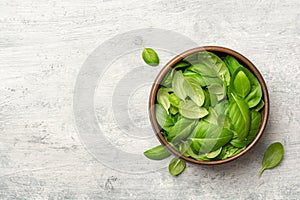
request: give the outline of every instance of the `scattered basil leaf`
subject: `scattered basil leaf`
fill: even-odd
[[[259,176],[261,176],[261,175],[265,169],[270,169],[276,167],[281,161],[283,157],[284,153],[284,149],[283,145],[279,142],[275,142],[277,143],[274,143],[269,146],[264,154],[264,156],[262,162],[262,168],[259,173]]]
[[[168,150],[162,145],[159,145],[155,147],[148,150],[144,152],[144,155],[148,158],[154,160],[161,160],[170,156],[170,154]]]
[[[173,158],[170,163],[168,169],[169,167],[169,171],[171,175],[176,176],[182,173],[184,170],[186,166],[186,165],[185,161],[181,160],[182,159],[175,157],[177,158]]]
[[[142,57],[145,62],[149,65],[152,66],[157,66],[159,63],[159,58],[156,52],[151,48],[144,48],[143,52],[142,53]]]

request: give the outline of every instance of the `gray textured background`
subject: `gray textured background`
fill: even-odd
[[[263,0],[204,1],[172,0],[168,1],[106,0],[57,1],[1,0],[0,5],[0,130],[0,199],[256,199],[300,199],[300,189],[299,155],[300,147],[299,125],[300,111],[299,55],[300,51],[300,5],[298,0],[281,1],[277,0]],[[139,174],[129,173],[131,167],[143,165],[146,160],[132,161],[129,169],[126,162],[118,162],[118,166],[107,166],[88,151],[79,135],[73,112],[73,96],[77,77],[84,62],[93,51],[105,41],[121,33],[136,29],[150,27],[175,31],[188,37],[200,45],[217,45],[229,47],[245,55],[258,67],[266,81],[269,89],[271,105],[269,124],[259,143],[248,153],[240,159],[227,164],[213,167],[188,165],[184,173],[176,178],[170,176],[164,164],[157,171]],[[136,155],[142,153],[147,147],[158,143],[150,128],[148,133],[150,142],[136,142],[136,138],[129,135],[127,139],[118,141],[118,133],[113,134],[116,127],[107,123],[105,134],[114,146]],[[276,169],[265,171],[261,179],[257,177],[263,153],[267,146],[274,141],[279,141],[284,144],[286,152],[283,162]],[[133,103],[132,120],[139,122],[141,127],[147,127],[148,122],[146,108],[149,84],[131,97]],[[98,87],[95,96],[96,100],[110,95],[108,86],[112,87],[116,80],[113,71],[107,72],[102,84],[107,88]],[[175,54],[160,50],[162,63],[155,73]],[[137,65],[143,65],[139,57],[139,51],[135,51],[130,57],[123,56],[123,60],[132,58]],[[103,111],[99,101],[95,106],[98,117],[107,116]],[[110,69],[122,68],[124,63],[119,60]],[[114,168],[124,168],[123,172]]]

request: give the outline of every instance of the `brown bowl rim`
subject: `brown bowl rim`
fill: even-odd
[[[153,85],[150,93],[149,104],[149,115],[152,127],[161,144],[162,144],[174,155],[190,163],[198,164],[203,165],[215,165],[220,164],[227,163],[236,159],[242,156],[252,148],[258,141],[261,137],[266,127],[269,115],[269,96],[266,84],[260,72],[251,61],[241,54],[231,49],[219,46],[202,46],[204,47],[199,47],[188,50],[176,56],[169,61],[162,69],[157,76]],[[252,72],[257,78],[261,86],[263,94],[263,98],[265,105],[261,112],[262,114],[262,123],[260,127],[259,131],[256,136],[253,140],[243,151],[236,155],[232,157],[223,160],[209,161],[202,161],[187,157],[184,156],[174,149],[168,144],[163,136],[160,132],[160,127],[157,122],[155,115],[155,111],[156,95],[161,82],[165,76],[173,66],[187,56],[200,51],[208,51],[230,55],[236,58],[241,64]]]

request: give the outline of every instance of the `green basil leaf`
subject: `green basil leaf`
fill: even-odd
[[[177,108],[179,107],[180,100],[179,99],[174,93],[173,93],[169,95],[168,98],[171,105]]]
[[[241,65],[236,59],[231,56],[226,56],[226,58],[224,60],[229,70],[231,75],[237,74],[236,73],[237,70],[241,70],[245,73],[247,77],[250,82],[251,87],[250,92],[245,99],[245,100],[250,108],[255,107],[260,101],[262,96],[262,92],[260,84],[256,77],[246,68]]]
[[[187,69],[188,70],[185,70],[183,74],[185,79],[185,80],[189,80],[192,79],[196,81],[201,87],[203,87],[207,86],[207,84],[205,78],[203,77],[199,74],[194,72]]]
[[[161,128],[167,131],[168,132],[174,124],[174,118],[167,114],[166,110],[159,104],[156,104],[155,107],[155,112],[157,121]]]
[[[165,76],[162,81],[161,84],[161,85],[165,87],[170,88],[172,87],[173,71],[174,70],[170,70]]]
[[[260,104],[257,104],[254,108],[254,110],[258,112],[259,111],[263,108],[265,104],[264,103],[263,99],[260,99],[262,100],[258,103]]]
[[[211,106],[211,104],[210,95],[207,90],[203,90],[205,96],[205,100],[203,106],[201,106],[207,109]]]
[[[262,168],[259,173],[259,176],[261,176],[261,175],[265,169],[270,169],[276,167],[281,161],[283,157],[284,153],[284,149],[282,144],[278,142],[274,143],[269,146],[264,154],[264,156],[262,162]]]
[[[183,156],[188,157],[190,156],[188,152],[188,148],[190,148],[188,143],[185,141],[184,141],[180,143],[179,146],[179,151]]]
[[[226,144],[232,139],[233,135],[232,131],[231,131],[227,129],[204,121],[200,121],[189,138],[188,139],[191,143],[191,145],[192,149],[196,152],[208,153],[216,150],[220,148]]]
[[[168,91],[170,91],[166,88],[163,87],[159,88],[159,89],[157,93],[157,102],[161,104],[164,108],[166,110],[167,114],[169,114],[170,102],[168,98],[169,94]]]
[[[199,106],[203,105],[205,97],[205,96],[201,87],[197,81],[198,80],[191,79],[185,80],[185,79],[181,71],[176,71],[174,75],[174,78],[172,82],[173,87],[175,95],[179,98],[183,100],[188,96]]]
[[[206,153],[206,157],[209,158],[214,158],[218,156],[221,152],[222,151],[222,147],[221,147],[215,151],[208,153]]]
[[[181,71],[174,71],[174,77],[172,81],[172,85],[175,95],[179,98],[183,100],[187,97],[187,93],[186,88],[190,86],[187,85],[187,83],[183,76]]]
[[[154,160],[161,160],[166,158],[170,156],[170,154],[168,150],[162,145],[159,145],[155,147],[148,150],[144,152],[144,155],[148,158]]]
[[[207,86],[209,93],[214,94],[224,94],[224,89],[223,85],[217,84],[212,84],[208,86],[208,88]]]
[[[236,147],[241,148],[246,146],[250,144],[257,134],[259,130],[261,124],[262,118],[262,117],[261,113],[258,112],[253,110],[251,112],[251,119],[250,130],[248,135],[246,139],[241,141],[237,138],[232,140],[230,143],[231,144]]]
[[[233,75],[235,74],[235,71],[241,67],[243,66],[241,65],[240,64],[234,57],[227,55],[224,60],[223,60],[229,70],[230,74]]]
[[[142,57],[145,62],[149,65],[152,66],[157,66],[159,63],[159,58],[156,52],[151,48],[144,48],[143,52],[142,53]]]
[[[179,113],[183,116],[190,119],[197,119],[202,118],[207,115],[208,115],[208,112],[205,108],[197,106],[194,102],[190,100],[185,100],[187,101],[181,101],[179,105]]]
[[[187,151],[189,156],[195,159],[196,160],[208,161],[211,159],[206,156],[206,153],[203,153],[197,154],[191,149],[193,148],[189,148]]]
[[[176,142],[181,140],[189,136],[196,125],[197,124],[197,120],[188,119],[183,117],[181,119],[176,122],[176,123],[170,130],[167,138],[169,142]]]
[[[244,98],[249,94],[251,88],[249,79],[247,77],[245,73],[241,70],[240,69],[234,78],[233,84],[234,92],[241,97]]]
[[[169,112],[173,115],[176,115],[178,112],[178,108],[172,105],[171,105],[169,110],[171,111]]]
[[[182,68],[190,66],[190,63],[184,61],[180,61],[180,62],[176,64],[173,68],[174,69]]]
[[[218,56],[211,52],[199,52],[199,63],[207,66],[216,71],[223,82],[225,82],[227,86],[228,85],[230,84],[230,73],[226,65],[222,60],[222,59],[218,57]]]
[[[202,106],[205,100],[205,96],[203,91],[201,87],[197,81],[197,80],[190,78],[186,80],[187,82],[186,88],[187,94],[194,102],[198,106]]]
[[[235,147],[230,144],[228,144],[223,147],[221,153],[213,160],[223,160],[229,158],[238,154],[243,151],[246,147],[240,148]]]
[[[247,76],[251,84],[251,88],[250,92],[245,99],[250,109],[254,107],[261,101],[262,95],[262,91],[261,86],[258,80],[248,69],[244,68],[242,68],[242,69]]]
[[[169,167],[169,173],[174,176],[176,176],[182,173],[184,170],[186,166],[186,165],[185,161],[182,160],[176,157],[177,158],[173,158],[170,163],[168,169]]]
[[[244,140],[248,135],[250,127],[250,111],[248,107],[248,106],[243,99],[241,99],[233,94],[232,92],[231,94],[234,100],[230,103],[229,108],[229,116],[231,120],[233,126],[239,140]]]
[[[225,98],[226,94],[226,85],[224,84],[212,84],[208,86],[207,87],[207,88],[210,94],[216,95],[217,99],[217,101],[219,101]]]
[[[202,119],[205,121],[212,124],[219,125],[218,122],[218,115],[216,111],[215,112],[214,108],[210,107],[208,109],[209,114],[204,118]]]
[[[190,71],[196,72],[197,73],[204,77],[209,77],[214,78],[219,77],[218,73],[212,68],[208,66],[201,64],[193,64],[195,65],[191,65],[188,69]]]

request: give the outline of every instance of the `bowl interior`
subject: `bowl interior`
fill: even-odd
[[[267,123],[269,111],[269,98],[267,88],[264,80],[260,73],[254,65],[246,58],[242,55],[230,49],[222,47],[214,46],[205,46],[196,48],[186,51],[170,60],[160,72],[157,77],[152,87],[150,95],[149,104],[149,114],[151,123],[154,130],[159,140],[171,153],[180,158],[191,163],[199,164],[212,165],[225,163],[236,159],[244,154],[252,148],[257,142],[262,135]],[[262,118],[262,122],[259,130],[256,136],[253,140],[243,151],[236,155],[232,157],[222,160],[208,161],[204,161],[196,160],[192,158],[184,156],[173,148],[168,143],[160,132],[161,129],[157,122],[155,114],[156,95],[162,81],[165,76],[169,71],[173,67],[184,58],[190,55],[202,51],[208,51],[212,52],[221,57],[223,56],[230,55],[237,59],[242,65],[250,70],[257,78],[260,84],[262,89],[263,95],[262,97],[265,103],[265,107],[261,110]]]

